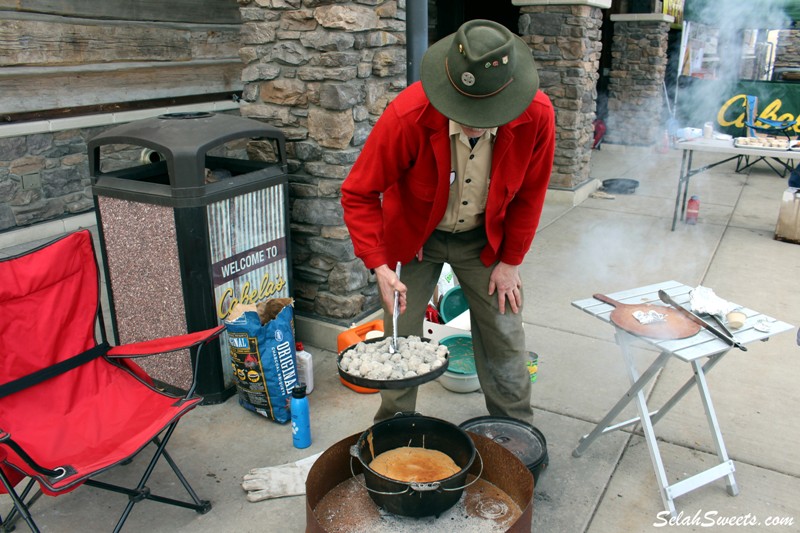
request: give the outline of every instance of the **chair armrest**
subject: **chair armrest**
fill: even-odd
[[[760,122],[769,126],[773,128],[782,130],[787,129],[792,127],[796,124],[797,120],[787,120],[781,121],[760,117],[756,119],[756,122]]]
[[[132,357],[145,356],[160,353],[170,352],[191,347],[202,343],[206,343],[220,335],[225,328],[224,324],[214,328],[177,336],[163,338],[111,347],[106,355],[111,358]]]

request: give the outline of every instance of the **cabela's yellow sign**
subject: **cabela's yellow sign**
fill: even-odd
[[[218,303],[217,314],[220,319],[225,319],[231,312],[234,306],[239,303],[247,305],[253,305],[274,295],[284,289],[286,285],[286,281],[282,276],[278,276],[275,280],[270,279],[270,274],[266,273],[262,278],[258,287],[252,287],[249,281],[244,282],[237,296],[233,287],[226,287],[218,299]]]
[[[747,95],[743,94],[737,94],[729,99],[722,105],[717,114],[717,122],[721,127],[746,128],[747,112],[746,105]],[[780,98],[775,98],[764,105],[760,101],[756,113],[757,116],[776,121],[793,121],[797,119],[796,115],[782,109],[784,105]],[[800,124],[795,124],[791,129],[796,133],[800,133]]]
[[[759,117],[778,122],[788,122],[799,120],[800,114],[800,83],[742,80],[709,80],[682,76],[680,89],[676,107],[676,118],[681,125],[699,127],[707,120],[716,119],[715,128],[722,132],[738,137],[747,135],[745,122],[748,121],[748,100],[754,101],[752,116]],[[800,134],[800,127],[796,124],[785,132],[792,136]]]

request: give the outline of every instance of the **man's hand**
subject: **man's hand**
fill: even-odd
[[[374,269],[383,304],[386,309],[393,310],[394,306],[394,292],[396,289],[399,293],[399,301],[398,306],[401,314],[405,312],[406,306],[406,300],[407,288],[400,280],[394,271],[384,264]]]
[[[505,314],[506,302],[507,298],[512,312],[518,313],[522,304],[521,287],[521,280],[519,274],[519,267],[516,265],[509,265],[500,261],[494,268],[491,274],[490,278],[488,295],[492,296],[497,290],[499,310],[501,314]]]

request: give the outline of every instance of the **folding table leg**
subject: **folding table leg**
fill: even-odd
[[[613,426],[611,424],[619,414],[623,410],[657,373],[666,363],[670,356],[669,352],[662,352],[638,380],[633,380],[632,385],[629,389],[615,405],[595,427],[591,432],[580,439],[579,444],[573,452],[573,457],[578,457],[584,453],[596,438],[603,434],[610,432],[623,426],[628,425],[637,421],[636,419],[621,425]],[[628,365],[627,359],[624,364]]]
[[[654,425],[665,415],[669,412],[669,410],[683,398],[687,392],[697,385],[696,378],[692,375],[679,390],[656,411],[651,418],[652,422]],[[705,373],[715,366],[728,351],[722,353],[710,356],[707,362],[703,365],[702,369]]]
[[[737,163],[735,171],[737,174],[744,170],[750,166],[749,161],[749,156],[743,155],[739,155],[737,158]],[[741,162],[744,161],[744,164]]]
[[[688,181],[690,177],[691,169],[691,159],[692,155],[690,150],[683,150],[678,185],[677,189],[671,229],[674,231],[675,229],[679,211],[681,204],[681,198],[682,192],[688,189]],[[683,203],[685,205],[686,192],[682,193],[684,198]],[[683,217],[683,213],[681,209],[681,220]]]
[[[672,516],[676,516],[676,509],[672,498],[669,492],[669,483],[663,463],[643,391],[641,387],[636,394],[635,401],[640,417],[642,428],[658,483],[660,495],[665,509],[669,511]],[[618,334],[617,336],[631,383],[635,385],[640,378],[629,350],[628,334]]]
[[[717,419],[706,380],[704,369],[696,359],[692,363],[694,369],[696,382],[699,389],[712,437],[716,450],[716,452],[721,464],[730,462]],[[731,496],[735,496],[739,493],[739,489],[734,477],[731,466],[731,470],[727,475],[727,491]]]

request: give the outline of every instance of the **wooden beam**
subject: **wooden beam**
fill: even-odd
[[[239,27],[211,31],[205,27],[197,30],[152,26],[141,24],[111,24],[101,25],[60,21],[6,20],[0,25],[0,66],[39,65],[72,65],[121,61],[172,61],[196,59],[204,57],[227,58],[238,58],[239,38]]]
[[[219,23],[241,23],[238,3],[233,0],[170,0],[166,2],[162,0],[0,0],[0,6],[20,11],[33,12],[75,17],[139,21],[195,22],[200,23],[211,21]]]
[[[0,124],[48,120],[80,116],[116,113],[148,109],[173,107],[229,100],[234,101],[242,96],[240,91],[232,93],[228,92],[165,98],[127,102],[116,102],[108,104],[103,104],[28,112],[0,115]]]
[[[206,60],[158,63],[119,63],[70,67],[8,67],[0,70],[0,114],[9,114],[141,100],[242,91],[241,79],[242,65],[239,59],[225,60]]]

